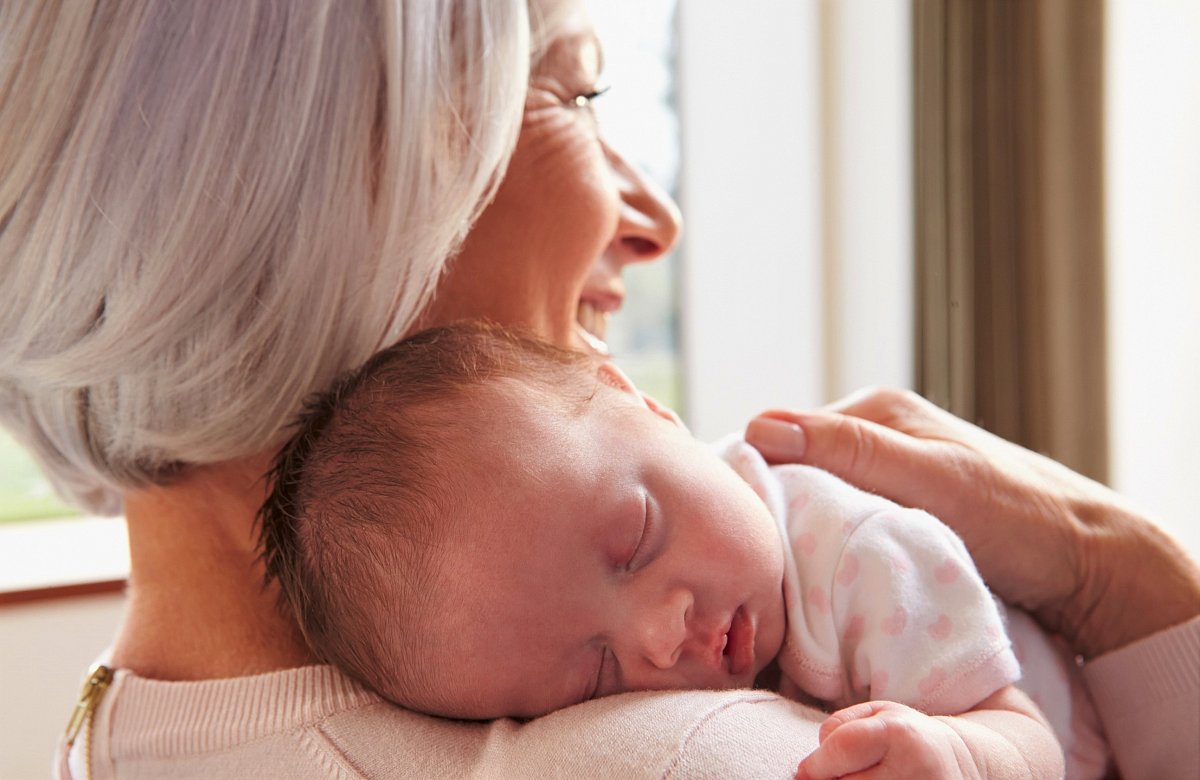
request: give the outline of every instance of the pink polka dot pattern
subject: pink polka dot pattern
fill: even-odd
[[[866,620],[864,616],[860,614],[856,614],[850,618],[843,635],[843,641],[848,644],[855,644],[864,636]]]
[[[946,680],[947,676],[945,670],[940,666],[935,666],[931,670],[925,677],[918,681],[918,689],[922,696],[928,696],[935,692]]]
[[[936,581],[942,584],[949,584],[957,580],[960,574],[960,570],[958,565],[953,559],[947,559],[943,564],[936,568],[934,573]]]
[[[858,557],[852,553],[850,553],[844,556],[842,564],[839,569],[836,578],[838,583],[843,586],[848,586],[852,584],[859,574],[860,566]]]
[[[815,552],[817,544],[816,536],[809,531],[798,536],[794,541],[795,546],[806,556],[811,557]]]
[[[893,636],[898,636],[904,629],[907,623],[907,612],[903,607],[897,606],[893,614],[883,620],[881,626],[882,630],[887,634]]]
[[[952,622],[948,616],[944,614],[940,614],[937,620],[928,626],[927,630],[930,636],[939,641],[944,641],[950,637],[953,626]]]

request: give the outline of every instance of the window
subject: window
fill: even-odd
[[[747,4],[679,3],[678,75],[682,152],[680,199],[685,219],[680,310],[686,420],[699,438],[710,439],[741,428],[755,414],[770,406],[813,407],[867,384],[912,386],[910,2],[850,0],[834,3],[798,3],[791,0],[766,0]]]
[[[0,428],[0,525],[17,521],[50,518],[61,518],[77,513],[56,498],[49,484],[27,452],[4,430]]]
[[[1195,507],[1200,501],[1200,448],[1196,441],[1200,428],[1200,306],[1200,224],[1195,217],[1200,201],[1200,51],[1200,4],[1186,1],[1111,0],[1106,5],[1106,206],[1107,210],[1109,374],[1112,482],[1116,489],[1151,513],[1200,560],[1200,529]]]
[[[605,67],[600,86],[612,88],[595,104],[604,137],[623,155],[671,193],[675,193],[679,161],[679,132],[675,105],[674,34],[675,0],[593,0],[588,9],[604,47]],[[656,262],[628,266],[624,272],[627,295],[623,310],[612,320],[607,341],[615,359],[641,389],[672,408],[680,408],[683,401],[678,331],[677,281],[678,251]]]

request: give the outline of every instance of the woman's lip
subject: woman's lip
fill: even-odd
[[[585,290],[577,306],[576,318],[578,325],[577,330],[582,341],[592,350],[606,357],[611,354],[606,342],[610,315],[621,307],[624,296],[617,290]]]
[[[623,293],[615,290],[595,290],[585,291],[580,299],[582,303],[586,303],[601,313],[610,314],[622,308],[624,297]]]
[[[755,629],[743,605],[737,609],[732,618],[726,637],[725,655],[728,659],[729,673],[735,676],[739,676],[752,670],[754,662],[754,639]]]

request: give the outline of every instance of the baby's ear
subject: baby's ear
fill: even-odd
[[[606,384],[631,395],[641,398],[641,394],[626,374],[610,361],[605,361],[598,366],[598,378]]]
[[[641,397],[648,408],[664,419],[687,431],[688,429],[676,412],[645,393],[641,393]]]
[[[599,366],[598,373],[600,380],[617,389],[636,397],[650,410],[659,416],[685,430],[686,427],[676,413],[650,396],[640,392],[629,378],[613,363],[606,361]]]

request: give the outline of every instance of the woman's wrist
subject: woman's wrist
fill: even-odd
[[[1089,660],[1182,623],[1200,614],[1200,568],[1171,537],[1148,520],[1124,507],[1108,504],[1082,503],[1074,509],[1085,530],[1083,568],[1078,588],[1054,615],[1046,616],[1046,622],[1057,623],[1063,636],[1080,655]]]

